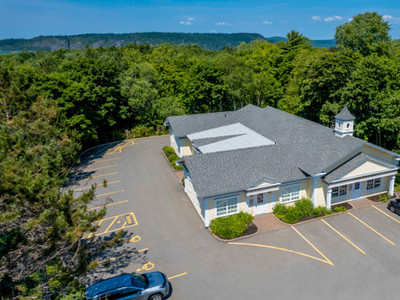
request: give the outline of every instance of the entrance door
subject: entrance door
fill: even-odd
[[[266,193],[262,193],[264,194],[258,194],[254,196],[255,210],[255,215],[266,213],[267,211],[266,199],[267,197]]]
[[[352,195],[352,199],[357,199],[361,197],[361,193],[362,189],[361,186],[361,182],[357,182],[353,184]]]

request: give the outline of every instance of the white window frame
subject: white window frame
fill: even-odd
[[[281,187],[281,192],[280,203],[289,203],[297,201],[301,199],[301,184],[297,184],[295,185],[285,186]],[[290,190],[289,195],[289,200],[285,201],[284,199],[284,195],[283,191],[284,189],[288,189]],[[297,187],[298,189],[298,191],[293,191],[292,193],[292,188],[294,188]],[[295,194],[299,193],[298,194],[298,195]]]
[[[340,185],[342,186],[337,186],[332,188],[332,192],[331,196],[333,200],[333,198],[338,198],[347,196],[348,195],[349,187],[348,185]],[[346,193],[342,195],[341,196],[341,191],[344,190],[345,188]],[[337,192],[333,190],[336,189],[337,189]],[[337,194],[337,195],[334,194],[338,193]]]
[[[376,179],[371,179],[366,181],[365,187],[366,191],[369,191],[379,189],[382,187],[382,178],[374,178]],[[371,181],[372,181],[372,188],[368,189],[368,182]],[[379,182],[379,184],[376,188],[376,183]]]
[[[215,199],[214,201],[215,209],[215,217],[217,218],[232,215],[237,214],[239,211],[239,196],[230,196],[232,197],[227,197],[219,199]],[[229,200],[235,200],[236,209],[233,211],[229,212],[228,209],[229,206],[233,206],[233,204],[228,205],[230,204],[225,205],[225,213],[221,214],[218,214],[218,203],[222,202],[223,201],[227,201]]]

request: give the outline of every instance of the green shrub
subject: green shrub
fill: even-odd
[[[389,198],[390,200],[390,195],[388,194],[381,194],[383,195],[379,195],[379,201],[382,202],[386,202]]]
[[[307,198],[302,198],[301,200],[296,202],[295,205],[296,209],[300,212],[301,216],[302,217],[309,216],[311,213],[313,209],[313,204],[311,200]]]
[[[174,162],[172,165],[175,170],[183,170],[183,166],[179,166]]]
[[[173,163],[171,162],[174,162],[180,158],[175,154],[173,154],[169,156],[168,159],[171,164]]]
[[[347,210],[346,207],[342,206],[338,206],[334,208],[335,212],[343,212]]]
[[[294,206],[289,206],[291,207],[287,207],[286,212],[287,213],[283,216],[282,221],[291,224],[295,223],[299,221],[299,219],[303,217],[301,212],[298,208]]]
[[[227,239],[231,239],[243,235],[247,231],[248,225],[253,219],[252,215],[242,212],[238,213],[238,214],[226,217],[214,219],[211,221],[210,228],[211,232],[221,238]]]
[[[169,146],[166,146],[162,148],[163,152],[168,156],[174,154],[175,154],[175,152],[174,148]]]
[[[274,212],[275,216],[281,219],[283,218],[283,217],[286,213],[287,209],[285,204],[279,203],[275,205],[273,209],[273,214]]]
[[[332,213],[332,211],[325,208],[325,207],[319,206],[321,207],[314,208],[311,213],[312,216],[315,217],[319,217],[323,215],[328,215]]]
[[[314,208],[311,213],[311,214],[314,218],[315,216],[316,218],[321,216],[325,208],[323,207],[316,207],[318,208]]]

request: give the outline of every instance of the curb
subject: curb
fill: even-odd
[[[211,233],[211,231],[208,227],[208,229],[211,234],[217,241],[227,243],[236,241],[252,237],[256,235],[260,232],[260,228],[254,223],[252,224],[257,227],[257,231],[254,233],[249,235],[237,237],[238,238],[228,239],[224,239],[217,236]]]

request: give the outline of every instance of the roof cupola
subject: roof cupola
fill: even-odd
[[[353,135],[354,125],[354,121],[355,117],[350,113],[347,107],[347,105],[345,105],[341,112],[335,116],[335,127],[334,131],[336,136],[343,137],[347,135]]]

